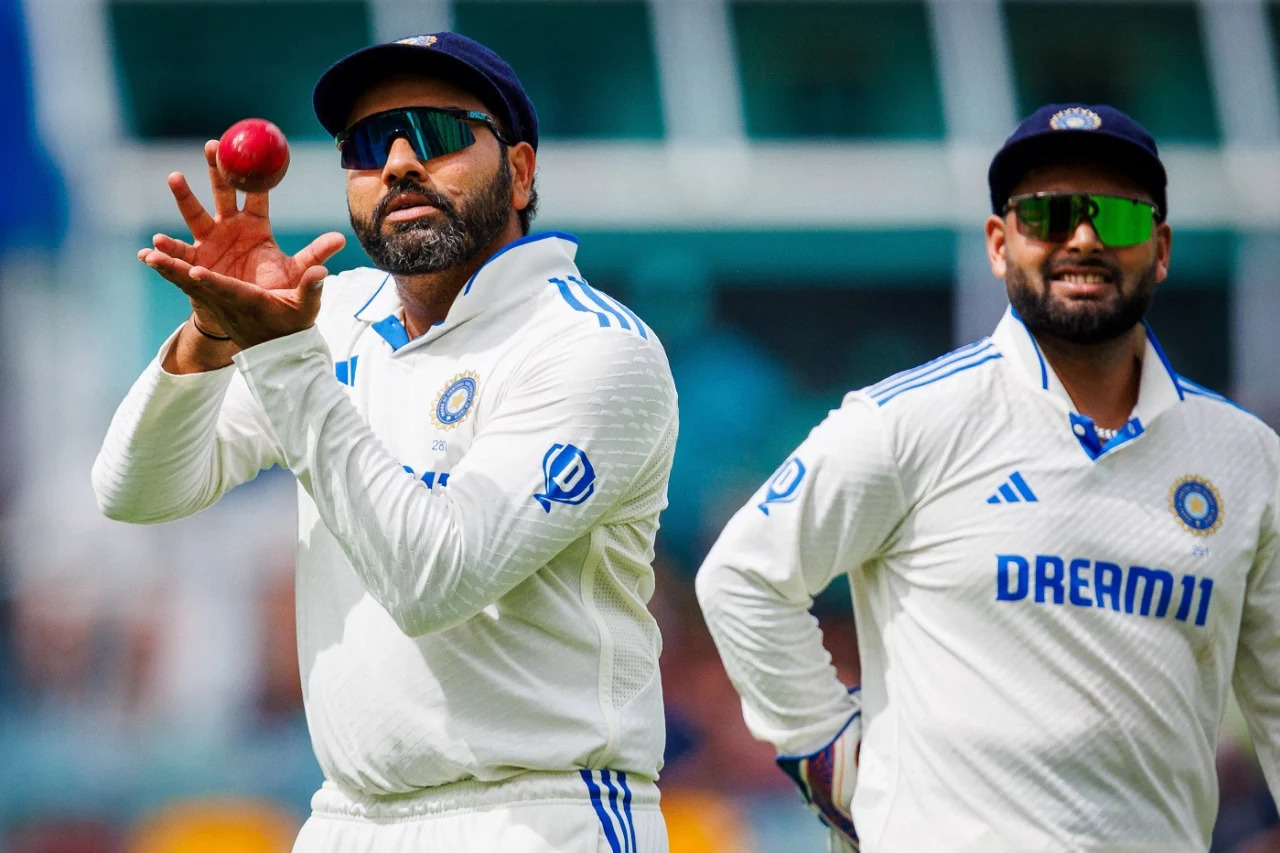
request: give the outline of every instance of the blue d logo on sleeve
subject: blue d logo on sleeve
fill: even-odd
[[[594,492],[596,476],[592,465],[584,452],[576,447],[557,443],[552,445],[543,458],[544,492],[533,496],[548,514],[553,502],[569,505],[578,505],[586,501]]]
[[[770,504],[791,502],[798,497],[798,488],[806,473],[806,469],[802,461],[797,457],[793,457],[786,462],[775,474],[768,484],[765,500],[757,505],[761,512],[768,516]]]

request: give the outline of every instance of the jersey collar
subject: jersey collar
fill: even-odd
[[[355,314],[356,319],[367,322],[397,351],[433,340],[449,330],[478,315],[497,311],[506,306],[522,300],[545,285],[548,277],[564,271],[566,263],[572,267],[578,244],[576,236],[562,232],[545,232],[526,236],[509,243],[492,256],[471,278],[455,300],[446,317],[417,339],[411,341],[399,318],[401,303],[393,278],[389,273],[373,295]]]
[[[1148,425],[1163,412],[1184,399],[1184,394],[1177,377],[1150,326],[1144,322],[1146,341],[1141,370],[1138,399],[1130,421],[1114,438],[1104,444],[1098,440],[1092,420],[1078,413],[1067,392],[1030,332],[1015,311],[1009,307],[991,337],[1021,379],[1050,397],[1067,413],[1071,430],[1090,457],[1095,459],[1142,435]]]

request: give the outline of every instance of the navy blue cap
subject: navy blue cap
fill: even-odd
[[[538,121],[534,107],[510,65],[489,48],[465,36],[450,31],[416,36],[363,48],[339,60],[322,74],[314,89],[313,104],[319,123],[334,137],[345,128],[351,109],[358,97],[371,85],[398,74],[415,73],[438,77],[453,82],[477,97],[516,141],[525,141],[536,150],[538,143]]]
[[[1128,177],[1149,192],[1157,208],[1157,217],[1162,221],[1167,215],[1166,187],[1167,179],[1154,139],[1142,126],[1122,112],[1108,105],[1050,104],[1040,108],[1019,124],[992,160],[988,174],[991,202],[994,213],[1000,214],[1015,186],[1030,169],[1067,160],[1088,160],[1107,166]]]

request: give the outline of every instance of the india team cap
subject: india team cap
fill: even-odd
[[[334,137],[346,128],[347,119],[356,100],[369,86],[400,73],[418,73],[435,76],[451,81],[476,96],[517,141],[527,142],[536,150],[538,143],[538,121],[534,107],[511,66],[489,48],[465,36],[450,31],[416,36],[363,48],[339,60],[322,74],[314,88],[313,103],[319,123]]]
[[[1015,186],[1029,170],[1059,161],[1082,159],[1108,166],[1127,176],[1149,192],[1156,205],[1158,220],[1167,217],[1166,187],[1167,177],[1153,137],[1141,125],[1119,110],[1107,105],[1049,104],[1040,108],[1019,124],[992,160],[988,175],[991,202],[994,213],[1001,213]]]

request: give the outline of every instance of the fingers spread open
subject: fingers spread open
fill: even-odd
[[[220,216],[230,215],[237,211],[237,205],[236,190],[226,183],[217,167],[216,158],[218,143],[215,139],[205,142],[204,152],[209,169],[210,182],[213,192],[216,213]]]
[[[196,250],[193,245],[158,232],[153,237],[153,244],[156,249],[171,256],[185,261],[189,263],[194,263]]]
[[[269,218],[269,192],[246,192],[244,205],[243,209],[245,213],[264,218]]]
[[[329,232],[319,236],[307,246],[294,255],[294,260],[302,267],[309,268],[324,264],[345,246],[346,237],[338,232]]]
[[[218,273],[201,266],[191,267],[190,276],[197,286],[213,299],[227,303],[244,302],[248,303],[260,301],[263,290],[257,286],[233,277]]]
[[[168,184],[175,198],[179,211],[195,239],[202,240],[212,229],[215,222],[192,191],[185,177],[180,173],[174,172],[168,176]]]
[[[191,265],[181,260],[174,258],[159,250],[144,250],[139,253],[139,259],[160,274],[164,279],[177,286],[189,295],[193,295],[196,284],[190,277]]]

